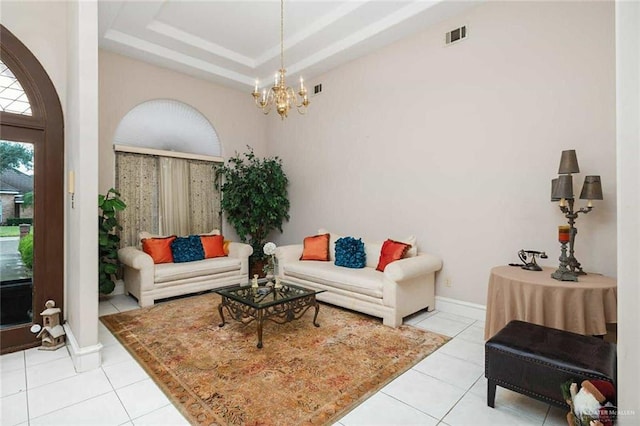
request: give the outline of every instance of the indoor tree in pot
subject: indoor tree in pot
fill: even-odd
[[[117,253],[119,248],[120,238],[116,232],[122,229],[116,216],[117,212],[125,209],[126,205],[120,198],[120,193],[111,187],[105,195],[98,194],[98,205],[101,213],[99,217],[99,290],[101,294],[108,294],[114,291],[116,276],[119,266],[119,262]]]
[[[263,275],[262,266],[265,260],[263,249],[264,244],[269,233],[277,228],[282,233],[282,225],[285,220],[289,220],[289,209],[290,205],[287,193],[288,180],[283,170],[281,158],[276,157],[260,159],[256,157],[252,148],[247,145],[248,151],[242,155],[238,154],[228,160],[226,165],[220,166],[216,172],[216,177],[223,177],[224,181],[220,187],[222,194],[221,208],[226,215],[228,221],[235,230],[242,242],[249,243],[253,248],[253,253],[250,259],[250,275],[256,274]]]

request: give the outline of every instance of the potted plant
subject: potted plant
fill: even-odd
[[[125,209],[126,205],[120,198],[120,194],[112,187],[105,195],[99,194],[98,199],[98,205],[101,213],[99,217],[99,290],[101,294],[108,294],[112,292],[115,286],[116,274],[119,267],[118,253],[120,238],[116,232],[122,229],[115,214]]]
[[[252,148],[248,146],[248,151],[242,155],[238,154],[228,160],[227,164],[219,167],[216,171],[216,178],[221,176],[225,179],[221,186],[217,185],[222,191],[221,209],[226,215],[228,221],[235,230],[241,241],[250,244],[253,248],[253,253],[250,259],[251,267],[251,276],[255,273],[263,275],[262,267],[265,257],[263,246],[269,233],[277,228],[282,233],[282,225],[285,220],[289,220],[289,209],[290,205],[287,192],[288,179],[282,168],[282,162],[280,158],[276,157],[260,159],[256,157]]]

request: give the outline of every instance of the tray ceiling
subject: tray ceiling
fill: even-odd
[[[280,60],[280,1],[103,1],[99,1],[99,23],[100,47],[111,51],[239,89],[250,91],[257,77],[262,84],[271,84]],[[321,73],[430,26],[457,14],[481,1],[440,0],[434,1],[389,1],[383,0],[355,1],[326,1],[286,0],[285,5],[284,39],[285,49],[285,66],[289,80],[294,83],[300,74],[308,81]]]

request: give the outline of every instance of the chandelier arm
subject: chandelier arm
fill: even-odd
[[[300,77],[300,91],[296,92],[292,87],[288,87],[285,80],[286,70],[284,67],[284,0],[281,0],[280,41],[280,58],[281,66],[276,76],[274,85],[268,90],[263,89],[262,95],[258,91],[258,80],[252,93],[256,106],[261,109],[264,114],[268,114],[274,107],[282,119],[286,118],[290,109],[295,107],[300,114],[305,114],[309,103],[306,89],[303,84],[303,79]]]

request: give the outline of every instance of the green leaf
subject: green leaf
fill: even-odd
[[[248,146],[248,151],[241,156],[237,153],[229,159],[226,165],[220,166],[216,169],[216,178],[222,178],[223,182],[220,188],[222,192],[221,207],[226,216],[227,220],[235,230],[241,241],[250,243],[254,248],[254,253],[261,253],[263,245],[270,232],[277,229],[282,232],[282,224],[284,220],[289,220],[289,204],[287,190],[288,180],[283,170],[281,160],[277,157],[261,159],[256,157],[252,148]]]

